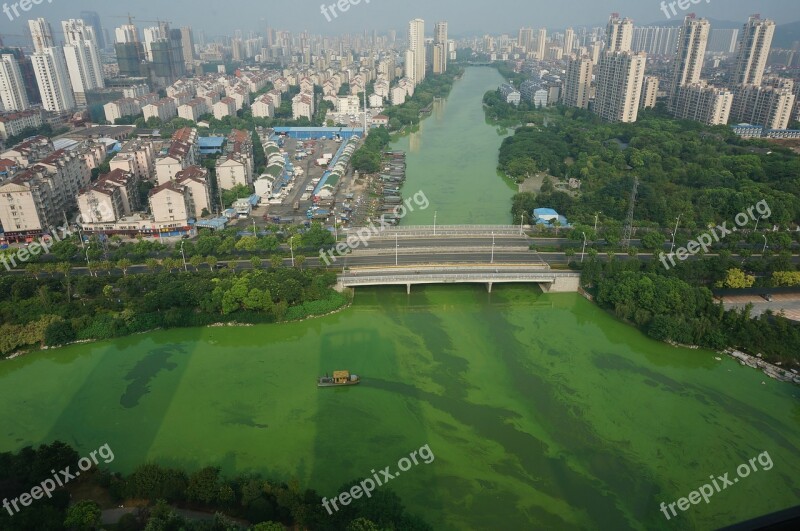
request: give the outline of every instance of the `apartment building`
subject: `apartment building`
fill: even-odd
[[[62,48],[48,47],[39,52],[33,54],[31,58],[44,109],[53,112],[66,112],[74,110],[76,106],[76,102]]]
[[[314,95],[300,92],[292,100],[293,119],[297,120],[304,117],[310,121],[312,119],[314,112]]]
[[[594,112],[606,121],[613,122],[633,122],[637,121],[646,63],[646,54],[642,52],[638,53],[626,52],[606,52],[602,57],[598,67],[597,90],[594,108]]]
[[[199,166],[193,165],[177,173],[175,180],[176,184],[183,187],[185,192],[188,196],[187,201],[189,217],[197,219],[203,217],[203,212],[206,211],[210,213],[212,209],[212,204],[210,194],[210,183],[207,169]]]
[[[761,19],[760,15],[752,15],[743,28],[737,48],[733,80],[733,84],[744,85],[761,85],[776,27],[774,21],[766,19]]]
[[[140,181],[151,180],[154,174],[154,150],[152,142],[144,140],[134,139],[123,144],[119,152],[114,156],[110,162],[110,169],[131,173]]]
[[[676,118],[698,121],[707,125],[723,125],[728,123],[735,95],[728,89],[715,87],[700,81],[700,83],[686,84],[680,86],[675,96],[673,107],[673,111]]]
[[[684,85],[695,85],[700,82],[704,58],[711,27],[707,19],[697,19],[693,13],[685,17],[684,23],[679,32],[678,44],[669,97],[670,108],[674,108],[679,88]]]
[[[201,116],[210,112],[205,98],[196,98],[183,105],[178,108],[178,116],[183,119],[195,122],[199,121]]]
[[[217,161],[216,170],[217,183],[221,190],[231,189],[238,185],[250,186],[253,182],[254,172],[253,146],[250,133],[246,131],[233,130],[227,140],[226,153]]]
[[[593,63],[588,55],[584,55],[580,57],[570,56],[567,61],[563,92],[563,103],[568,106],[582,108],[588,108],[591,92],[591,86],[593,75]]]
[[[150,190],[148,199],[153,222],[153,226],[156,230],[173,229],[180,229],[188,226],[188,221],[191,217],[192,208],[189,201],[190,195],[185,186],[179,185],[172,181],[168,181]]]
[[[164,123],[165,123],[176,117],[178,113],[176,103],[174,98],[164,98],[156,102],[146,105],[142,109],[145,121],[154,117]]]
[[[789,79],[776,79],[769,84],[763,86],[749,85],[742,85],[734,90],[733,108],[731,112],[731,120],[737,123],[747,123],[753,125],[761,126],[765,129],[787,129],[792,117],[792,113],[795,102],[794,85],[793,81]]]
[[[272,99],[266,94],[257,98],[253,103],[251,107],[253,118],[270,118],[274,117],[274,112],[275,108]]]
[[[184,128],[175,132],[168,147],[163,150],[156,160],[155,167],[156,178],[159,185],[167,183],[174,180],[177,173],[189,166],[198,164],[199,158],[199,148],[197,144],[197,130],[190,128]]]
[[[14,146],[0,155],[4,159],[8,159],[13,161],[21,167],[25,168],[46,157],[55,151],[55,149],[51,139],[43,136],[36,136]]]
[[[0,116],[0,140],[5,141],[10,137],[20,135],[26,128],[37,128],[43,125],[41,112],[37,110],[30,110],[19,112]]]
[[[236,108],[237,110],[236,100],[230,97],[225,97],[213,105],[212,109],[214,117],[218,120],[221,120],[226,117],[231,116],[236,116]]]
[[[114,224],[122,218],[130,215],[139,208],[138,199],[138,180],[134,174],[117,169],[103,175],[79,192],[77,200],[78,206],[81,216],[81,224],[86,229],[99,228],[103,225]]]
[[[0,56],[0,108],[6,111],[26,111],[30,106],[30,104],[25,87],[24,81],[16,56],[9,54],[4,54]]]
[[[654,76],[645,76],[642,88],[642,95],[640,101],[640,108],[654,108],[657,102],[657,98],[660,86],[660,81],[658,77]]]
[[[123,98],[103,105],[106,120],[112,124],[115,124],[117,120],[130,116],[135,116],[141,113],[142,111],[139,100],[131,98]]]

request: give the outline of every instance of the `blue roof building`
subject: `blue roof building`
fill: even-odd
[[[567,218],[559,214],[556,210],[549,208],[538,208],[533,210],[533,218],[536,225],[550,227],[554,227],[557,220],[559,228],[567,227],[571,227],[568,222]]]
[[[337,127],[275,127],[273,132],[277,135],[286,135],[291,138],[302,140],[319,139],[323,137],[330,139],[336,136],[341,137],[345,142],[354,136],[363,136],[363,129],[359,128]]]
[[[209,137],[198,137],[198,144],[201,155],[210,155],[221,154],[223,145],[225,141],[225,138],[220,136],[213,136]]]

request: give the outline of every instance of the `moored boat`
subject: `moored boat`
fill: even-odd
[[[334,371],[332,377],[326,376],[317,378],[317,387],[329,387],[355,385],[360,383],[360,378],[358,375],[352,374],[348,371]]]

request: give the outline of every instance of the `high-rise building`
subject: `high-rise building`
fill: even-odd
[[[633,30],[633,36],[631,50],[635,52],[646,52],[649,56],[653,55],[658,56],[670,56],[674,54],[677,46],[678,37],[680,29],[679,27],[667,27],[649,26],[647,27],[635,27]]]
[[[660,81],[658,77],[654,76],[645,76],[642,89],[642,94],[640,102],[640,108],[653,108],[656,104]]]
[[[0,48],[0,55],[8,54],[14,56],[19,67],[23,81],[28,100],[31,105],[41,104],[41,99],[36,78],[30,57],[26,55],[22,49],[6,47],[7,48]]]
[[[612,13],[606,28],[606,52],[626,52],[631,51],[633,35],[633,21],[628,18],[621,19],[618,13]]]
[[[139,42],[138,33],[137,28],[133,25],[123,25],[115,30],[116,43],[124,44],[136,42]]]
[[[547,31],[545,28],[541,28],[538,32],[536,44],[536,58],[540,60],[544,60],[546,56]]]
[[[610,122],[635,122],[637,119],[645,72],[646,56],[644,52],[636,53],[625,51],[610,51],[603,54],[598,67],[597,90],[594,112],[604,119]]]
[[[697,19],[694,14],[689,14],[685,19],[680,31],[672,78],[669,101],[670,107],[673,107],[679,88],[687,84],[696,84],[700,82],[702,69],[710,30],[710,23],[705,19]]]
[[[588,108],[592,78],[593,68],[593,64],[588,54],[581,57],[570,56],[567,62],[566,72],[564,84],[563,101],[564,105],[582,108]]]
[[[61,48],[50,47],[32,55],[32,61],[44,109],[53,112],[64,112],[73,110],[76,106],[74,95],[71,86],[65,59]]]
[[[434,29],[433,54],[433,74],[442,74],[447,71],[448,55],[448,22],[437,22]]]
[[[193,32],[190,26],[181,28],[183,57],[184,61],[187,65],[193,63],[195,55],[194,48],[194,41]]]
[[[102,65],[94,28],[78,18],[62,22],[65,40],[64,54],[72,88],[78,104],[86,104],[86,93],[90,90],[105,88],[102,71]]]
[[[519,31],[517,46],[521,48],[526,52],[530,52],[532,48],[533,40],[533,28],[521,28]]]
[[[698,121],[708,125],[726,125],[729,119],[734,98],[733,94],[730,90],[709,85],[703,82],[680,85],[676,93],[673,107],[673,111],[676,118]]]
[[[574,51],[575,34],[573,28],[567,28],[565,32],[564,39],[564,47],[563,45],[564,54],[570,54]]]
[[[94,11],[81,11],[80,18],[93,28],[99,49],[105,49],[107,43],[100,19],[99,14]]]
[[[746,123],[763,127],[767,129],[786,129],[792,117],[792,113],[795,102],[794,83],[791,79],[781,78],[770,78],[764,86],[754,85],[741,85],[735,89],[733,107],[731,114],[732,121],[736,123]]]
[[[409,22],[408,31],[408,49],[406,53],[406,76],[413,82],[415,86],[422,82],[425,78],[426,70],[425,44],[424,33],[424,20],[420,19],[415,19]]]
[[[55,46],[55,42],[53,38],[52,28],[49,22],[43,18],[33,19],[28,21],[30,31],[33,41],[35,53],[42,52],[47,48]]]
[[[733,80],[733,84],[746,85],[761,85],[775,30],[775,22],[768,19],[761,20],[760,15],[752,15],[744,26],[738,45]]]
[[[30,104],[26,92],[22,74],[15,56],[10,54],[3,54],[0,58],[0,102],[3,111],[23,111],[29,108]]]
[[[152,44],[157,41],[165,39],[166,37],[162,35],[160,27],[143,28],[143,35],[145,55],[148,62],[153,62]]]

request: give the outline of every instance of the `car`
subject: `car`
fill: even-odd
[[[767,302],[771,302],[772,300],[772,295],[770,294],[762,294],[761,297],[765,299]]]

